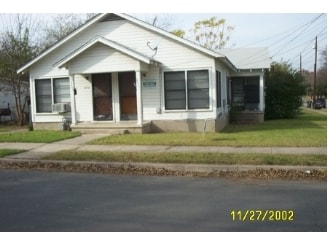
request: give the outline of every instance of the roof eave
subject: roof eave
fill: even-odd
[[[159,33],[167,37],[176,41],[184,44],[192,48],[215,58],[220,57],[224,57],[220,54],[214,51],[208,49],[192,42],[188,40],[181,38],[169,32],[153,26],[149,24],[138,19],[123,13],[115,13],[115,15],[119,16],[133,23],[137,24],[155,32]],[[63,44],[76,35],[101,19],[109,13],[103,13],[99,14],[81,26],[48,49],[33,59],[28,63],[22,67],[17,70],[17,73],[22,73],[24,72],[35,63],[47,55],[58,47]],[[232,66],[234,67],[232,63],[225,57]]]
[[[145,22],[129,15],[122,13],[115,13],[115,15],[117,15],[127,20],[137,24],[155,32],[159,33],[167,37],[176,41],[184,44],[195,49],[214,57],[217,57],[218,55],[222,56],[222,55],[216,52],[201,46],[190,41],[186,39],[180,37],[160,28],[153,26],[152,25]]]
[[[17,73],[24,73],[28,68],[41,59],[47,55],[55,49],[67,41],[71,38],[78,34],[96,22],[108,13],[101,13],[103,14],[99,14],[91,19],[87,22],[68,35],[54,44],[49,48],[36,57],[26,64],[17,70]]]
[[[137,53],[132,51],[101,36],[97,36],[86,43],[79,48],[77,50],[58,62],[53,65],[60,68],[66,67],[64,66],[77,56],[97,43],[101,43],[105,45],[121,52],[147,64],[152,64],[156,65],[160,64],[156,61],[150,58]]]

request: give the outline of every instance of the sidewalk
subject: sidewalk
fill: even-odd
[[[100,138],[107,135],[101,134],[84,134],[78,137],[48,144],[40,143],[0,143],[0,149],[22,149],[27,151],[15,155],[7,156],[6,159],[34,160],[38,160],[52,153],[64,150],[89,151],[101,151],[124,152],[172,152],[211,153],[255,153],[278,154],[304,154],[327,155],[327,147],[240,147],[206,146],[202,147],[198,146],[158,146],[150,145],[152,146],[136,145],[89,145],[85,143],[95,139]]]

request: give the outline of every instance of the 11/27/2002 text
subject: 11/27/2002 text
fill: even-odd
[[[252,210],[246,209],[248,210],[231,210],[230,214],[232,221],[293,221],[294,219],[294,211],[292,210]]]

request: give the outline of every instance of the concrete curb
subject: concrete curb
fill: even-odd
[[[327,166],[297,166],[263,165],[231,165],[221,164],[223,165],[215,164],[182,164],[160,163],[131,163],[113,162],[91,161],[69,161],[49,160],[45,160],[31,159],[27,160],[4,158],[0,158],[0,167],[2,163],[6,163],[7,165],[11,163],[16,164],[34,165],[39,164],[43,165],[50,164],[56,164],[64,166],[67,165],[76,165],[85,166],[92,165],[105,167],[110,168],[110,167],[114,168],[131,167],[145,168],[164,169],[172,171],[195,172],[202,172],[206,173],[217,172],[230,172],[228,171],[236,172],[241,171],[264,170],[286,170],[309,171],[316,170],[323,171],[327,171]]]

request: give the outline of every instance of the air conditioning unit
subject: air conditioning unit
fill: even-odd
[[[62,113],[69,112],[69,103],[55,103],[57,104],[52,104],[52,112],[58,113]]]

